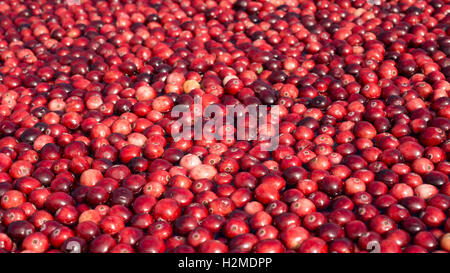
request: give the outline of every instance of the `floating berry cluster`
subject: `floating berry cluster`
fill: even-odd
[[[0,252],[146,252],[244,252],[288,252],[311,253],[336,252],[450,252],[450,162],[450,3],[445,0],[256,0],[7,0],[0,3]],[[245,120],[210,128],[208,132],[232,137],[220,138],[202,137],[175,138],[173,134],[180,127],[174,109],[186,109],[185,123],[197,118],[194,105],[198,99],[203,107],[214,105],[222,109],[239,108]],[[278,145],[271,150],[264,149],[268,140],[246,134],[238,138],[237,128],[249,129],[254,119],[269,124]],[[278,111],[264,116],[248,116],[241,110],[250,106],[264,106]],[[200,115],[201,125],[209,119]]]

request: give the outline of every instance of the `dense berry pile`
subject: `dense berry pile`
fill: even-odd
[[[450,252],[450,165],[448,159],[450,155],[450,4],[445,0],[257,0],[47,0],[0,0],[0,252],[303,252]],[[203,107],[214,105],[227,112],[231,106],[240,108],[265,105],[272,111],[266,116],[245,115],[244,121],[209,128],[206,132],[230,138],[189,137],[175,140],[173,133],[179,127],[174,109],[186,109],[183,122],[208,122],[208,117],[199,117],[194,106],[199,98]],[[265,130],[258,128],[258,139],[253,139],[250,133],[238,138],[237,128],[252,129],[252,119],[267,125]],[[277,139],[276,150],[264,150],[269,140],[260,137],[265,132]]]

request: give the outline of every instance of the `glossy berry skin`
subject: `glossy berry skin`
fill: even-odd
[[[137,242],[137,246],[136,246],[138,254],[139,253],[161,253],[165,251],[165,246],[163,240],[155,237],[153,236],[146,236]]]
[[[22,243],[23,249],[36,253],[42,253],[46,251],[48,249],[49,245],[49,241],[48,239],[43,233],[37,232],[38,233],[34,233],[27,236]]]
[[[219,241],[215,240],[208,240],[204,242],[199,246],[199,252],[202,253],[224,253],[228,251],[228,247],[226,245]]]
[[[157,219],[161,218],[167,221],[173,221],[178,218],[178,217],[181,213],[181,209],[176,201],[172,199],[163,199],[156,203],[156,204],[153,210],[154,210],[154,217]]]
[[[279,240],[275,239],[265,239],[267,240],[262,240],[258,242],[255,246],[255,250],[254,248],[255,253],[282,253],[284,250],[284,248],[282,244]]]
[[[327,253],[328,249],[327,245],[325,241],[319,238],[315,237],[310,237],[303,242],[298,250],[299,253]]]
[[[116,244],[115,240],[109,235],[108,234],[105,234],[98,236],[92,241],[91,242],[89,247],[89,251],[93,253],[108,253]]]

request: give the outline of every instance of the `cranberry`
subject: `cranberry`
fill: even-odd
[[[26,5],[3,5],[0,26],[0,154],[0,252],[127,253],[139,252],[202,253],[332,252],[337,253],[368,252],[407,253],[448,251],[450,175],[449,152],[450,108],[449,89],[450,69],[447,7],[443,0],[379,2],[374,5],[363,1],[252,1],[153,1],[150,9],[130,1],[113,1],[111,13],[103,2],[59,8],[58,2],[35,1]]]
[[[277,228],[271,225],[267,225],[260,228],[256,231],[256,234],[259,240],[274,239],[278,237],[279,232]]]
[[[338,177],[334,176],[326,176],[319,184],[319,189],[328,194],[328,195],[335,196],[341,193],[341,192],[343,188],[343,183]]]
[[[419,218],[415,217],[407,217],[402,223],[403,228],[408,232],[412,234],[414,234],[421,231],[426,229],[426,227],[425,225]]]
[[[25,237],[22,243],[22,249],[30,251],[36,253],[42,253],[46,251],[48,249],[49,245],[49,241],[46,235],[40,232],[36,232]]]
[[[65,226],[62,226],[55,229],[51,232],[49,236],[50,242],[53,247],[59,248],[64,242],[66,240],[69,238],[74,236],[74,232],[69,228]]]
[[[223,234],[229,238],[232,238],[239,235],[244,234],[249,232],[250,230],[248,226],[243,220],[235,218],[232,218],[225,222],[225,223],[223,227]]]
[[[30,235],[34,232],[35,228],[32,224],[25,220],[21,220],[19,221],[15,221],[8,225],[7,231],[7,235],[12,239],[16,241],[21,242],[26,237]]]
[[[296,214],[301,217],[303,217],[315,211],[317,209],[316,208],[313,202],[308,199],[304,198],[300,198],[300,199],[292,203],[290,207],[290,211],[294,212]]]
[[[437,247],[438,243],[438,241],[434,236],[434,235],[429,232],[425,231],[421,231],[414,236],[414,243],[428,250],[428,251],[432,250]]]
[[[100,232],[99,228],[97,224],[91,221],[85,221],[78,224],[75,229],[76,235],[81,238],[82,238],[87,241],[90,241],[100,234]]]
[[[71,237],[64,241],[63,245],[61,246],[61,250],[66,253],[83,253],[87,251],[87,246],[86,242],[83,238],[77,237]]]
[[[182,235],[186,235],[187,234],[191,231],[195,229],[198,225],[197,220],[194,216],[186,215],[184,215],[175,220],[174,226],[175,224],[175,230],[178,234]]]
[[[262,240],[257,243],[254,248],[255,253],[282,253],[284,250],[284,248],[282,244],[279,240],[275,239],[265,239],[267,240]]]
[[[255,235],[254,235],[250,233],[245,233],[247,234],[242,234],[235,237],[230,241],[230,252],[234,252],[247,253],[251,251],[258,241],[258,240]]]
[[[303,242],[298,250],[298,252],[303,253],[325,253],[329,250],[325,241],[317,237],[311,237],[303,241]]]
[[[223,243],[219,241],[210,239],[204,242],[199,246],[199,252],[202,253],[224,253],[228,252],[228,247]]]
[[[203,227],[198,227],[189,232],[189,233],[187,237],[187,242],[192,246],[196,247],[208,240],[213,239],[211,231]]]
[[[338,238],[342,238],[344,235],[344,229],[338,225],[333,223],[326,223],[319,228],[319,234],[320,238],[328,242],[332,241]]]
[[[156,221],[149,225],[148,232],[149,234],[162,239],[166,239],[170,237],[172,235],[173,231],[172,227],[168,222],[164,221],[160,220],[162,221]]]
[[[411,213],[417,213],[425,209],[426,205],[426,202],[422,199],[416,196],[410,196],[412,197],[407,197],[402,199],[401,202],[401,204],[407,208]]]
[[[93,240],[92,240],[89,247],[89,251],[93,253],[107,253],[113,249],[116,245],[116,241],[108,234],[103,234],[98,236]]]
[[[137,242],[136,249],[137,247],[137,252],[142,253],[162,253],[164,252],[166,248],[164,244],[163,240],[153,236],[145,236]]]
[[[396,230],[392,230],[387,233],[386,238],[393,241],[394,242],[399,246],[402,247],[406,246],[410,241],[410,235],[406,232],[404,230],[398,229],[394,229]]]

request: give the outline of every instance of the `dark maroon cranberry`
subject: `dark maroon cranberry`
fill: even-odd
[[[309,198],[314,204],[317,209],[321,210],[325,210],[329,205],[331,201],[330,200],[329,196],[323,192],[319,191],[317,191],[308,196],[308,200]]]
[[[52,181],[54,177],[54,176],[53,172],[49,169],[47,168],[41,167],[36,169],[35,169],[32,175],[32,176],[38,180],[44,185],[49,185]]]
[[[294,166],[290,167],[283,172],[283,176],[286,180],[287,183],[292,185],[297,183],[299,181],[306,179],[308,176],[308,172],[303,168],[299,166]]]

